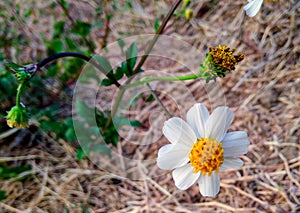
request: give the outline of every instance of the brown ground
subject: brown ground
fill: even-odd
[[[202,80],[188,81],[183,84],[175,83],[154,83],[150,85],[157,91],[163,102],[172,113],[185,118],[186,111],[196,102],[203,102],[211,109],[225,104],[235,111],[235,118],[230,130],[247,130],[251,143],[248,154],[241,157],[245,163],[243,168],[221,172],[221,188],[217,198],[205,198],[200,195],[197,184],[185,191],[178,190],[175,186],[170,173],[161,170],[154,164],[158,149],[167,142],[160,132],[165,118],[155,101],[145,106],[142,101],[129,111],[125,109],[122,113],[140,120],[146,128],[142,129],[121,129],[120,134],[123,138],[118,148],[113,150],[117,158],[112,160],[98,155],[92,156],[92,161],[87,160],[77,161],[73,145],[63,140],[54,140],[51,136],[43,134],[43,141],[37,145],[10,149],[8,137],[1,135],[0,142],[7,142],[1,148],[0,162],[8,162],[12,164],[30,164],[33,170],[19,175],[24,176],[29,173],[33,176],[24,182],[16,181],[20,177],[0,182],[0,190],[7,190],[8,198],[0,203],[0,212],[82,212],[82,207],[92,212],[283,212],[300,211],[300,117],[300,66],[299,57],[300,33],[299,0],[290,0],[263,4],[261,11],[253,18],[245,17],[242,7],[247,1],[220,1],[209,11],[209,1],[193,1],[192,7],[196,15],[190,22],[181,18],[175,22],[173,18],[164,33],[173,37],[160,44],[167,46],[160,52],[167,54],[168,60],[153,56],[145,63],[144,70],[158,70],[180,75],[184,72],[197,72],[197,66],[203,58],[199,55],[195,56],[190,48],[185,49],[175,38],[187,42],[203,54],[207,51],[208,46],[223,44],[234,47],[245,54],[245,59],[234,72],[214,83],[204,84]],[[108,45],[118,38],[154,32],[153,25],[156,18],[167,13],[172,1],[145,1],[137,0],[133,3],[133,11],[114,11],[109,7],[114,16],[110,24],[111,29],[108,39]],[[51,32],[54,12],[60,20],[62,12],[59,8],[49,8],[49,1],[20,1],[22,11],[34,5],[36,12],[27,21],[19,20],[20,28],[26,38],[32,38],[30,45],[23,51],[24,61],[35,61],[37,54],[46,54],[38,36],[41,31],[47,36]],[[90,14],[97,1],[76,1],[71,4],[70,13],[76,18],[87,21],[96,18]],[[103,36],[103,32],[92,32],[93,41],[97,41]],[[110,107],[109,100],[104,105],[100,94],[98,103],[103,107]],[[154,51],[158,55],[162,46],[158,45]],[[96,53],[102,54],[99,41]],[[182,62],[192,70],[187,70],[178,62]],[[139,45],[140,53],[145,49],[145,45]],[[43,14],[39,11],[44,7]]]

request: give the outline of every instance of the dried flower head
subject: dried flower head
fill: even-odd
[[[235,70],[235,66],[241,61],[244,59],[244,55],[240,52],[236,55],[233,54],[235,50],[236,49],[231,49],[225,45],[220,45],[217,47],[209,47],[209,52],[206,56],[206,58],[204,62],[200,67],[200,71],[201,77],[207,81],[214,79],[214,80],[218,77],[223,77],[229,72],[233,70]]]

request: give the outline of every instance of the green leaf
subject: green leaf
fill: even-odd
[[[102,80],[101,85],[104,86],[109,86],[113,84],[113,83],[110,79],[106,78]]]
[[[125,43],[122,39],[117,39],[118,44],[121,50],[122,54],[124,53],[124,48],[126,44]]]
[[[88,156],[88,153],[84,150],[83,150],[80,148],[79,147],[76,151],[76,156],[78,160],[82,160],[83,158]]]
[[[65,139],[70,142],[73,142],[77,140],[75,132],[73,128],[71,127],[67,129],[65,133]]]
[[[58,39],[56,39],[52,40],[53,41],[47,43],[47,46],[48,52],[50,55],[53,54],[59,53],[63,51],[63,43],[62,41]]]
[[[95,110],[92,109],[86,105],[83,101],[79,100],[77,100],[75,104],[75,107],[76,111],[81,118],[85,119],[86,122],[90,124],[91,123],[92,123],[95,118]]]
[[[102,143],[98,144],[97,144],[93,146],[92,147],[91,151],[93,152],[100,153],[105,154],[103,155],[111,156],[111,152],[109,148],[106,144],[100,144]]]
[[[97,83],[100,83],[100,79],[98,75],[97,74],[97,70],[96,72],[95,68],[89,68],[87,69],[86,69],[83,75],[80,75],[80,77],[78,79],[79,82],[84,83],[89,83],[91,79],[96,80]]]
[[[137,120],[131,120],[130,122],[130,126],[135,127],[140,127],[143,125]]]
[[[132,73],[132,69],[131,69],[128,67],[126,62],[122,62],[121,65],[121,69],[124,74],[128,77],[130,77]]]
[[[135,42],[134,41],[126,51],[126,57],[127,65],[132,71],[134,67],[136,62],[137,58],[138,51],[137,46]]]
[[[103,69],[104,73],[104,74],[108,75],[107,74],[113,71],[113,69],[110,63],[105,57],[97,55],[95,55],[94,54],[93,59],[95,59]]]
[[[54,25],[54,29],[53,38],[59,38],[61,34],[62,35],[64,33],[64,29],[65,23],[64,21],[58,21],[60,22],[56,22]]]
[[[70,38],[65,36],[64,38],[67,46],[70,50],[76,50],[77,46],[76,45]]]
[[[154,23],[154,29],[156,32],[159,28],[160,26],[159,22],[160,24],[160,18],[157,18]]]
[[[22,66],[12,62],[6,62],[5,65],[15,71],[21,69],[22,67]]]
[[[0,201],[5,200],[7,197],[6,191],[2,190],[0,190]]]
[[[100,27],[98,28],[100,28],[104,26],[103,22],[99,21],[95,22],[92,26],[94,28]]]
[[[146,103],[151,102],[154,98],[154,97],[151,93],[146,99],[145,101]]]
[[[75,26],[71,31],[72,33],[82,35],[80,36],[86,37],[91,31],[92,25],[89,23],[77,20],[75,24],[76,24],[76,28]]]
[[[60,0],[60,1],[64,8],[69,9],[69,5],[67,1],[65,0]]]
[[[124,74],[124,73],[121,67],[117,67],[117,68],[114,75],[115,79],[118,80],[122,78]]]
[[[22,173],[31,169],[31,166],[27,165],[23,166],[14,166],[10,167],[6,166],[0,166],[0,179],[4,179],[4,180],[17,177],[20,173]]]

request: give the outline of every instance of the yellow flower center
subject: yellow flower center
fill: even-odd
[[[221,143],[222,142],[218,142],[214,139],[206,138],[202,138],[199,140],[194,144],[189,157],[191,166],[195,167],[193,173],[198,173],[200,170],[205,177],[206,173],[208,173],[209,177],[213,171],[219,172],[219,167],[223,164],[224,158],[223,154],[224,150]]]
[[[219,45],[218,47],[212,48],[214,47],[209,47],[209,53],[212,57],[215,64],[229,70],[234,70],[236,65],[245,58],[243,54],[239,52],[238,55],[233,55],[233,53],[235,50],[236,49],[232,49],[232,50],[225,45]]]

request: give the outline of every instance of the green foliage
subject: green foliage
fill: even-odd
[[[154,29],[156,32],[159,28],[160,24],[160,18],[157,18],[154,23]]]
[[[29,170],[31,170],[31,166],[27,165],[21,166],[11,166],[11,167],[4,165],[0,165],[0,179],[5,180],[12,178],[14,178],[18,176],[19,174]]]
[[[77,20],[74,27],[72,28],[71,32],[75,34],[78,34],[84,37],[85,37],[90,34],[92,26],[90,23],[85,22]]]
[[[16,80],[13,75],[12,72],[8,71],[3,67],[2,68],[0,64],[0,102],[2,103],[6,101],[14,99],[15,93],[16,95],[17,84]]]
[[[6,191],[2,190],[0,190],[0,201],[5,200],[7,197]]]
[[[113,71],[113,69],[108,61],[108,60],[101,56],[99,62],[102,66],[106,67],[105,72],[108,72],[108,76],[109,75],[114,78],[114,79],[119,80],[125,75],[130,78],[133,74],[137,59],[138,51],[137,46],[135,42],[134,42],[126,49],[125,53],[126,57],[126,61],[123,61],[120,66],[117,67],[115,71]],[[101,83],[101,85],[105,86],[109,86],[113,84],[113,83],[110,79],[106,78],[104,78]],[[125,45],[124,41],[120,39],[119,38],[118,43],[119,45],[122,53],[123,53],[123,49]],[[141,69],[140,72],[142,71]]]

